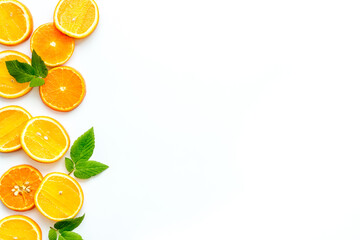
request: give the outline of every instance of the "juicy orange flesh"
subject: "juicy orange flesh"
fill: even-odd
[[[68,218],[72,216],[77,212],[79,207],[81,203],[80,193],[76,185],[70,180],[60,176],[55,175],[48,178],[43,184],[38,194],[37,201],[37,206],[40,206],[43,211],[49,216],[53,218],[62,219]]]
[[[0,3],[0,39],[2,39],[6,41],[14,41],[18,40],[22,38],[26,32],[27,28],[26,23],[26,19],[24,15],[24,12],[20,7],[13,3],[10,2]]]
[[[29,209],[34,206],[34,196],[37,189],[41,185],[42,177],[38,173],[27,167],[22,168],[15,168],[6,174],[2,179],[0,183],[0,197],[4,204],[12,209],[18,210]],[[22,188],[22,186],[29,187],[30,192],[25,191],[21,191],[17,196],[14,194],[13,190],[15,186]]]
[[[62,63],[68,60],[68,59],[72,54],[74,47],[74,40],[57,30],[53,23],[49,24],[46,24],[39,27],[33,35],[31,41],[32,45],[31,47],[41,56],[45,63],[52,64]]]
[[[21,132],[29,118],[26,114],[20,111],[12,110],[6,110],[2,112],[0,112],[0,148],[6,149],[9,148],[15,147],[20,145],[20,136]]]
[[[39,158],[52,159],[59,156],[67,145],[67,140],[60,128],[52,122],[44,120],[37,120],[31,123],[27,128],[24,138],[24,142],[26,146],[27,150],[28,150],[34,155]]]
[[[3,222],[0,226],[0,239],[3,240],[12,240],[16,239],[27,240],[37,240],[38,238],[38,234],[34,228],[31,224],[24,220],[18,219],[14,219]]]
[[[85,87],[83,81],[77,74],[70,70],[65,68],[57,68],[49,72],[49,74],[45,80],[45,84],[40,89],[42,96],[43,100],[51,106],[53,106],[59,109],[66,109],[70,108],[79,103],[84,95]]]
[[[56,17],[60,26],[70,32],[78,34],[82,34],[86,32],[93,25],[95,17],[96,10],[94,5],[93,5],[92,1],[88,0],[65,0],[59,7],[58,13]]]
[[[6,61],[17,60],[21,62],[24,62],[29,63],[23,57],[14,55],[8,55],[1,58],[0,59],[0,93],[3,93],[7,95],[13,95],[23,91],[28,88],[29,88],[29,83],[18,83],[8,72],[6,66]],[[0,5],[0,12],[1,10],[1,3]]]

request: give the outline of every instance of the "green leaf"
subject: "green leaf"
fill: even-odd
[[[62,237],[66,240],[83,240],[83,238],[78,234],[74,232],[66,231],[65,231],[61,233],[61,237]]]
[[[36,87],[41,86],[45,84],[45,82],[43,78],[35,77],[37,78],[32,79],[30,83],[30,87]]]
[[[57,229],[61,232],[67,231],[71,231],[77,228],[82,222],[85,216],[85,213],[83,216],[76,218],[63,220],[56,223],[54,226]]]
[[[6,61],[6,66],[8,71],[10,75],[14,77],[17,82],[22,83],[29,82],[36,78],[35,73],[35,69],[30,65],[26,63],[22,63],[17,60],[14,60],[10,61]]]
[[[108,168],[110,168],[108,166],[99,162],[93,161],[84,161],[86,162],[81,162],[77,164],[76,165],[76,169],[74,173],[74,176],[80,179],[88,179],[99,174]]]
[[[41,57],[37,54],[35,50],[33,50],[32,53],[32,67],[34,68],[35,72],[36,75],[41,77],[43,78],[47,77],[48,73],[48,70],[44,62]]]
[[[65,238],[60,235],[58,239],[59,240],[67,240]]]
[[[70,173],[74,171],[75,165],[73,161],[69,158],[65,158],[65,165],[68,172]]]
[[[50,229],[48,236],[49,240],[57,240],[57,233],[54,229]]]
[[[73,144],[70,151],[71,159],[76,163],[89,160],[93,153],[95,146],[95,139],[94,130],[95,129],[91,128],[76,140]]]

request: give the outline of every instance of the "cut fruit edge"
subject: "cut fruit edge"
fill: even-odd
[[[11,106],[7,106],[0,109],[0,113],[4,111],[11,110],[21,111],[22,112],[26,114],[29,118],[30,119],[32,118],[31,114],[26,110],[23,108],[19,106],[13,105],[9,105]],[[21,143],[20,144],[14,147],[10,148],[4,148],[0,147],[0,151],[4,153],[11,152],[21,149],[22,146]]]

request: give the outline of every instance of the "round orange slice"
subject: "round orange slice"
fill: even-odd
[[[66,153],[69,148],[70,144],[70,140],[68,135],[66,131],[62,125],[54,119],[47,117],[39,116],[41,117],[35,117],[29,120],[26,124],[20,136],[20,139],[22,147],[27,154],[29,156],[36,161],[44,163],[49,163],[54,162],[60,159]]]
[[[54,15],[54,21],[56,26],[60,31],[69,36],[76,38],[84,38],[91,34],[94,31],[98,24],[99,18],[99,12],[97,4],[94,0],[60,0],[55,10]]]
[[[43,178],[41,173],[33,167],[28,165],[21,165],[10,168],[6,173],[4,173],[0,179],[0,199],[6,207],[12,210],[19,211],[24,211],[32,209],[35,205],[34,198],[35,193],[39,186]]]
[[[42,25],[35,30],[32,36],[30,41],[30,45],[31,51],[35,50],[37,53],[43,60],[46,65],[52,67],[61,65],[68,61],[72,55],[74,51],[75,46],[75,42],[73,38],[67,36],[61,32],[55,27],[53,23],[48,23],[43,25]]]
[[[26,123],[31,117],[30,113],[21,107],[17,106],[8,106],[0,109],[0,152],[12,152],[17,150],[21,148],[20,137],[21,132]]]
[[[74,69],[70,67],[63,66],[51,69],[45,79],[45,84],[40,87],[40,96],[43,102],[49,107],[57,111],[67,112],[72,110],[81,104],[84,98],[86,93],[86,89],[85,82],[82,76],[79,72]]]
[[[33,29],[33,22],[31,14],[27,7],[18,1],[14,0],[0,0],[0,43],[6,45],[16,45],[28,39]]]
[[[22,96],[26,94],[32,89],[29,85],[29,83],[18,83],[8,72],[6,65],[6,61],[17,60],[21,62],[28,63],[30,64],[31,61],[29,57],[19,52],[8,50],[10,51],[6,51],[0,52],[0,96],[6,98],[17,98]]]
[[[42,234],[41,230],[39,226],[35,221],[28,217],[19,215],[13,215],[0,220],[0,239],[7,240],[17,240],[15,239],[21,240],[19,239],[28,240],[41,240],[42,238]]]
[[[61,173],[55,173],[57,172],[46,175],[38,189],[35,194],[35,204],[38,210],[46,217],[51,220],[58,221],[74,217],[78,214],[81,209],[83,204],[84,198],[83,192],[78,182],[73,178],[68,175]]]

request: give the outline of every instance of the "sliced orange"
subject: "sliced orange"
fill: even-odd
[[[53,23],[48,23],[42,25],[35,30],[32,36],[30,41],[30,45],[31,51],[35,50],[37,53],[43,60],[46,65],[52,67],[61,65],[68,61],[72,55],[74,51],[75,46],[75,42],[73,38],[67,36],[58,30]]]
[[[94,31],[98,24],[99,18],[99,12],[97,4],[94,0],[60,0],[55,10],[54,17],[54,21],[56,26],[60,31],[69,36],[76,38],[84,38],[91,34]]]
[[[3,240],[17,240],[15,239],[22,240],[41,240],[42,238],[42,234],[41,230],[39,226],[35,221],[28,217],[24,216],[17,215],[13,215],[0,220],[0,239]]]
[[[12,152],[17,150],[21,148],[20,137],[21,132],[27,122],[31,117],[30,113],[21,107],[17,106],[8,106],[0,109],[0,152]]]
[[[21,62],[28,63],[30,64],[31,61],[29,57],[19,52],[8,50],[10,51],[6,51],[0,52],[0,96],[6,98],[17,98],[22,96],[26,94],[32,89],[29,85],[29,83],[18,83],[8,72],[6,65],[6,61],[17,60]]]
[[[22,147],[29,157],[39,162],[45,163],[49,163],[54,162],[60,159],[66,153],[69,148],[70,144],[70,140],[68,135],[66,131],[62,125],[54,119],[47,117],[39,116],[41,117],[35,117],[29,120],[26,124],[20,136],[20,139]]]
[[[46,175],[36,193],[35,194],[35,204],[37,208],[43,215],[49,219],[56,221],[75,217],[81,209],[83,204],[84,198],[83,192],[78,182],[73,178],[68,175],[61,173],[51,173]]]
[[[45,84],[40,87],[40,96],[43,102],[49,107],[55,110],[65,112],[70,111],[80,105],[84,98],[86,93],[85,81],[80,73],[74,69],[70,67],[63,66],[51,69],[45,79]]]
[[[34,198],[35,193],[39,186],[43,178],[41,173],[33,167],[28,165],[21,165],[10,168],[6,173],[4,173],[0,179],[0,199],[4,205],[10,209],[17,211],[24,211],[32,209],[35,205]]]
[[[15,0],[0,0],[0,43],[6,45],[16,45],[28,39],[33,29],[33,22],[31,14],[27,7],[21,3]]]

